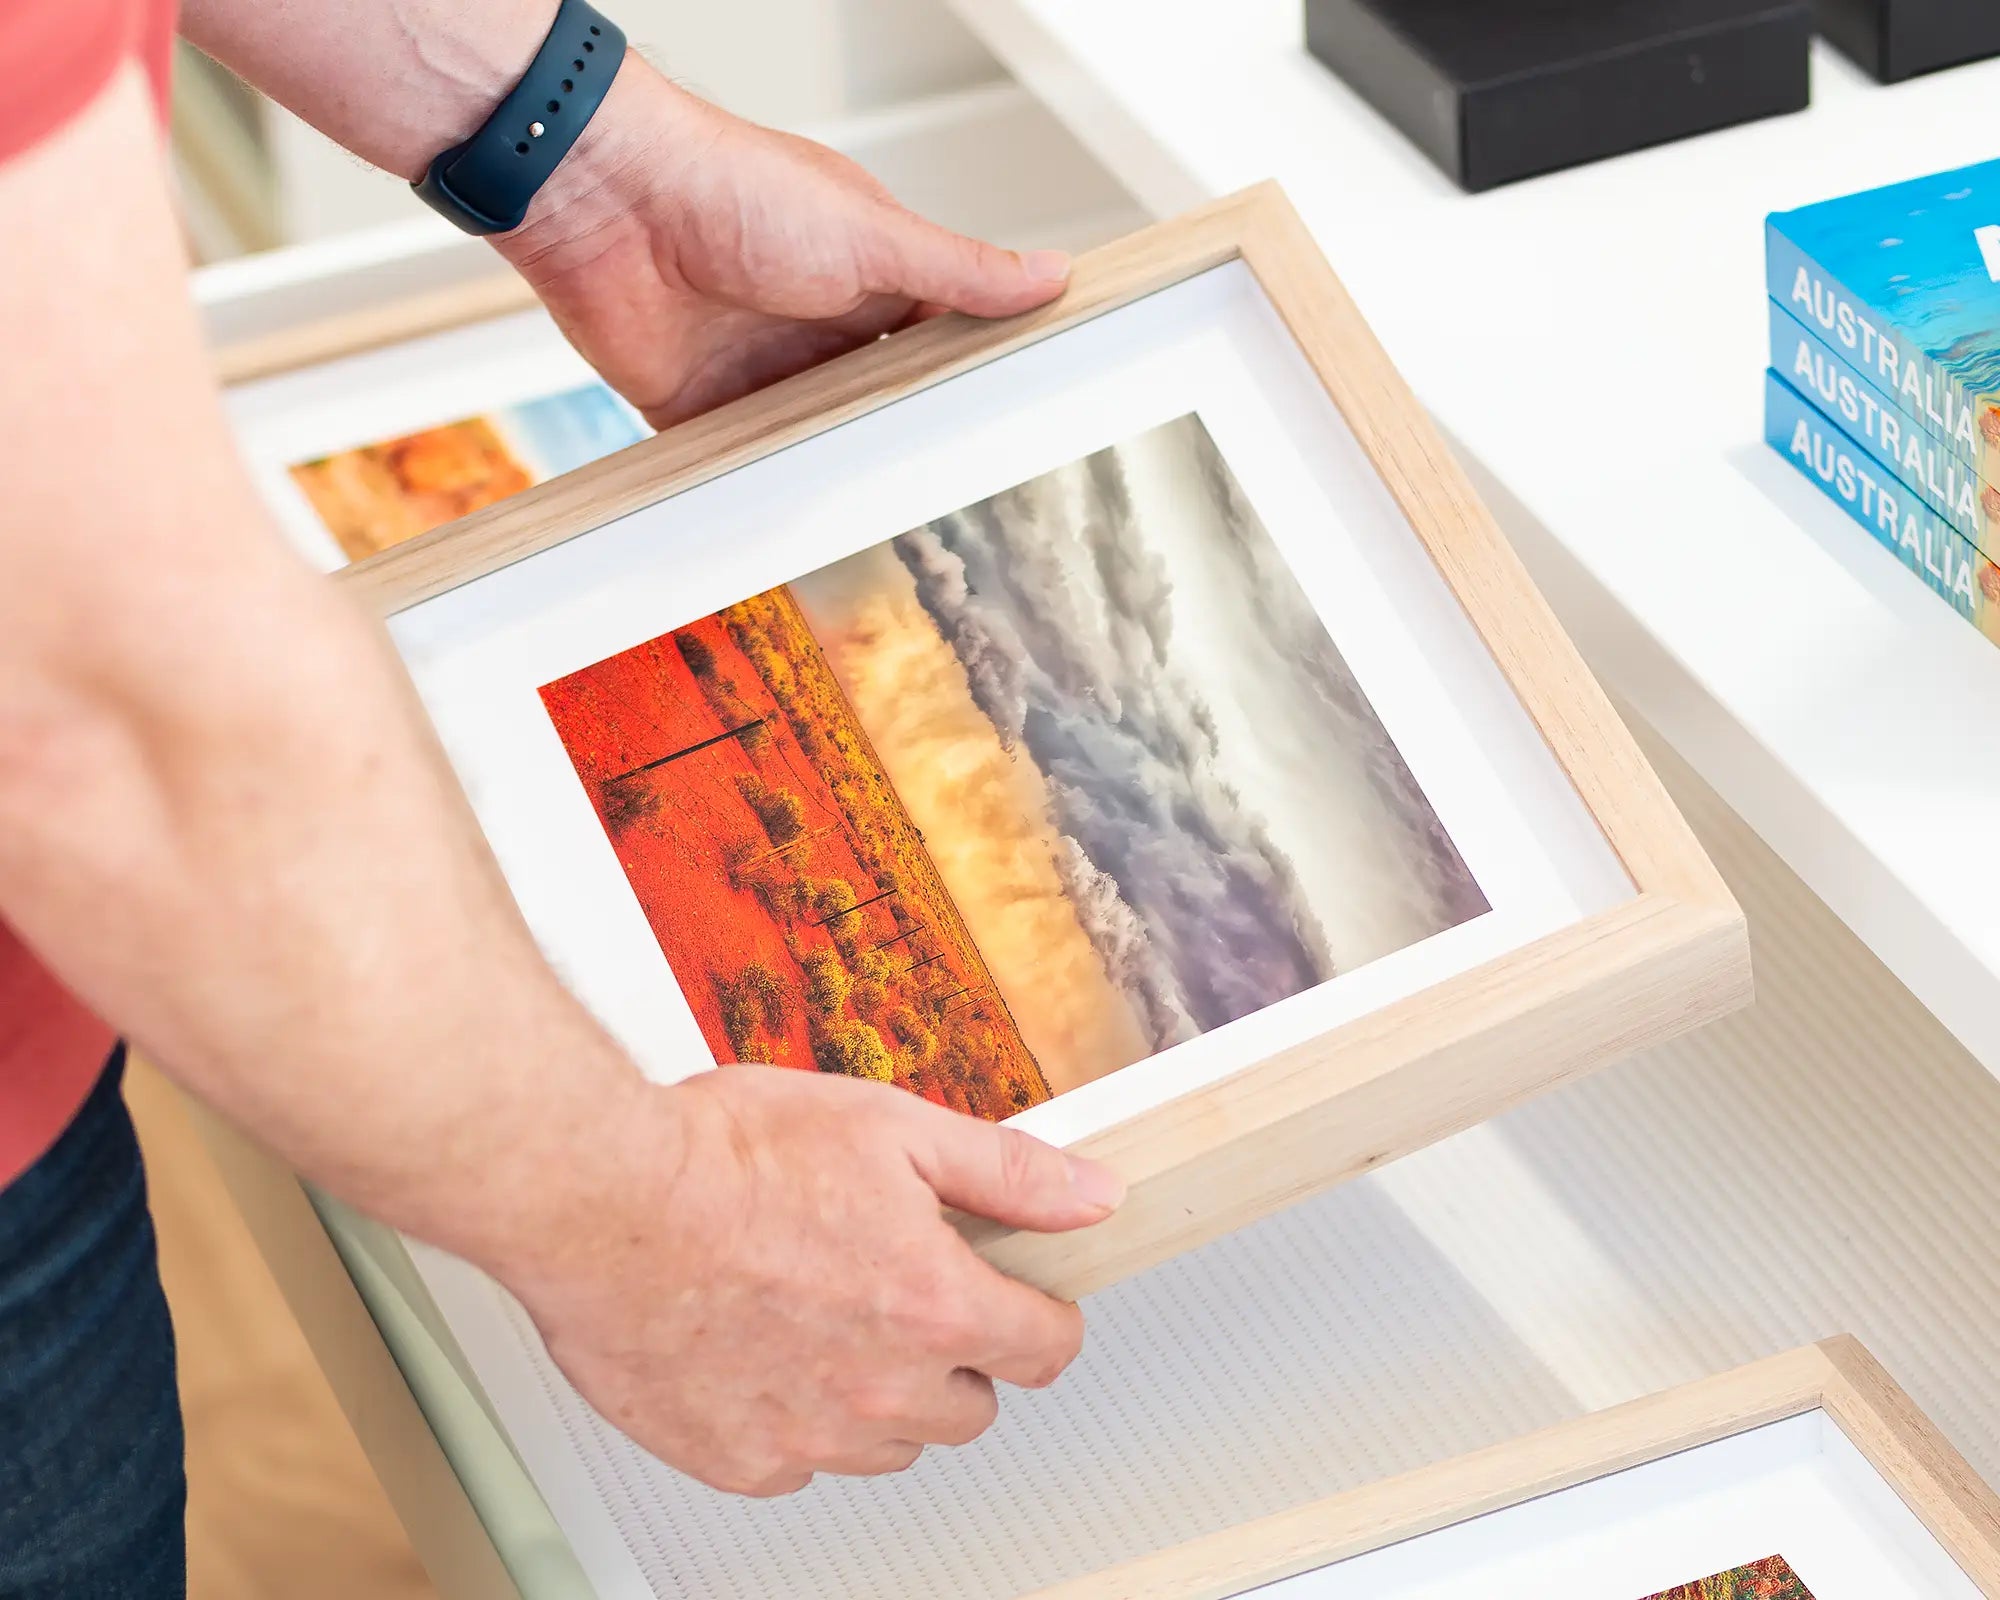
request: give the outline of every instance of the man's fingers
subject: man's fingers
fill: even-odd
[[[821,1470],[841,1476],[861,1477],[883,1475],[907,1470],[921,1456],[924,1446],[917,1442],[896,1440],[837,1457],[821,1465]]]
[[[914,1464],[928,1445],[956,1447],[969,1444],[985,1432],[997,1416],[998,1404],[992,1381],[978,1372],[960,1368],[947,1374],[942,1387],[915,1400],[906,1414],[889,1424],[902,1437],[854,1447],[815,1464],[819,1470],[849,1476],[868,1476],[902,1471]]]
[[[1022,1132],[916,1102],[911,1156],[920,1174],[946,1205],[1011,1226],[1048,1232],[1065,1231],[1099,1222],[1121,1204],[1126,1190],[1121,1178],[1099,1163],[1065,1153]]]
[[[1057,251],[1014,252],[951,232],[903,210],[885,205],[879,231],[864,252],[865,288],[875,293],[900,296],[982,317],[1008,316],[1040,305],[1060,294],[1069,277],[1069,257]]]
[[[689,344],[687,367],[691,373],[672,393],[657,401],[627,392],[650,426],[661,430],[870,342],[912,320],[913,306],[906,297],[872,296],[840,317],[803,319],[746,311],[715,318]]]
[[[1023,1388],[1043,1388],[1054,1382],[1082,1350],[1085,1321],[1077,1305],[1057,1300],[988,1268],[993,1284],[991,1292],[982,1298],[980,1306],[982,1332],[978,1351],[967,1362],[987,1377]]]
[[[712,1487],[724,1493],[757,1499],[772,1499],[792,1495],[807,1487],[815,1476],[811,1471],[798,1470],[758,1476],[723,1476],[703,1479]]]
[[[987,1430],[997,1417],[998,1401],[991,1379],[967,1368],[949,1373],[944,1390],[929,1411],[912,1419],[907,1429],[913,1438],[928,1444],[955,1446],[969,1444]]]

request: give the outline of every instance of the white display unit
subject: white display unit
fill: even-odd
[[[1767,212],[1962,164],[1991,153],[1972,137],[2000,97],[2000,61],[1883,89],[1822,47],[1811,110],[1467,198],[1303,48],[1301,0],[949,0],[955,10],[1149,208],[1163,215],[1268,176],[1280,178],[1402,371],[1451,437],[1599,675],[1638,709],[1989,1069],[2000,1073],[2000,852],[1981,842],[2000,810],[2000,655],[1761,443],[1761,374],[1766,364],[1762,221]]]

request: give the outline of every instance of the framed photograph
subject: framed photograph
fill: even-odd
[[[1388,1600],[1421,1594],[1429,1600],[1533,1594],[1546,1600],[1951,1600],[2000,1595],[2000,1502],[1860,1345],[1843,1337],[1239,1528],[1035,1595],[1034,1600],[1221,1600],[1254,1592],[1263,1600]]]
[[[290,351],[301,359],[225,387],[225,400],[240,451],[283,534],[318,569],[331,573],[650,436],[638,413],[602,382],[539,309],[515,307],[476,280],[398,300],[371,314],[349,313],[311,340],[280,330],[219,352],[224,370],[245,364],[241,352]],[[406,336],[327,349],[337,335],[371,335],[386,327]]]
[[[1268,185],[1092,253],[1057,304],[1003,324],[939,318],[660,436],[616,448],[615,414],[543,316],[442,291],[338,329],[264,329],[228,399],[251,468],[290,536],[387,624],[541,948],[650,1076],[669,1081],[731,1058],[868,1076],[1108,1160],[1132,1185],[1116,1218],[1069,1237],[960,1224],[996,1265],[1067,1297],[1086,1294],[1746,1002],[1750,975],[1741,913],[1283,196]],[[259,1243],[439,1583],[451,1594],[637,1592],[605,1475],[666,1476],[587,1411],[505,1292],[459,1261],[365,1224],[219,1127],[210,1139]]]
[[[997,1264],[1059,1292],[1080,1295],[1744,1000],[1747,948],[1734,904],[1279,191],[1266,186],[1092,254],[1054,307],[1000,324],[943,318],[366,558],[338,578],[386,617],[520,902],[550,958],[649,1072],[667,1079],[732,1058],[868,1076],[1090,1152],[1129,1178],[1129,1203],[1103,1226],[1061,1238],[965,1229]],[[385,483],[378,461],[319,468],[324,501]]]

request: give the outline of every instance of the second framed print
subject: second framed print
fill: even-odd
[[[1055,306],[1003,324],[941,318],[361,561],[338,578],[384,613],[524,912],[552,961],[651,1074],[666,1080],[732,1059],[867,1077],[1096,1155],[1128,1178],[1132,1197],[1112,1220],[1064,1238],[962,1224],[990,1260],[1057,1293],[1080,1295],[1742,1002],[1749,984],[1738,910],[1281,194],[1265,187],[1088,256]],[[363,450],[322,466],[307,487],[367,549],[389,467]]]
[[[1526,1593],[1554,1600],[1596,1600],[1613,1594],[1653,1600],[1978,1600],[2000,1594],[2000,1500],[1859,1342],[1842,1336],[1352,1491],[1035,1594],[1031,1600],[1360,1600],[1481,1600]]]

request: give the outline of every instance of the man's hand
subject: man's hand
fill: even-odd
[[[762,1496],[794,1492],[819,1471],[869,1475],[907,1468],[927,1444],[965,1444],[995,1418],[994,1379],[1030,1388],[1050,1384],[1078,1353],[1084,1329],[1079,1311],[1005,1277],[978,1260],[940,1212],[944,1204],[1024,1227],[1056,1232],[1101,1221],[1123,1197],[1113,1174],[1017,1132],[956,1114],[884,1085],[781,1068],[738,1066],[703,1074],[671,1089],[644,1087],[620,1115],[617,1147],[587,1155],[605,1177],[588,1226],[559,1226],[546,1261],[498,1268],[538,1323],[556,1360],[603,1415],[668,1463],[722,1490]]]
[[[862,168],[823,146],[746,123],[676,88],[632,54],[592,125],[538,197],[524,226],[496,243],[534,286],[577,348],[659,428],[840,353],[939,308],[994,318],[1032,309],[1062,292],[1068,259],[1055,251],[1020,255],[953,234],[906,211]]]
[[[834,355],[938,308],[996,317],[1032,309],[1062,292],[1068,265],[1060,253],[1015,254],[960,237],[908,213],[859,167],[823,147],[746,123],[677,88],[636,53],[628,53],[603,104],[532,203],[524,225],[495,243],[537,289],[577,348],[656,426],[665,426]],[[435,155],[478,129],[535,57],[556,12],[556,0],[323,0],[309,6],[256,4],[254,0],[182,0],[185,35],[358,155],[406,178],[419,177]]]

